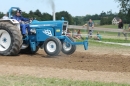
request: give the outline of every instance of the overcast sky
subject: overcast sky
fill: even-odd
[[[55,8],[56,12],[62,11],[65,10],[63,11],[67,11],[73,16],[85,16],[87,14],[93,15],[94,14],[98,14],[102,12],[103,11],[107,12],[108,11],[112,10],[112,12],[119,12],[119,4],[114,1],[116,0],[53,0],[55,4]],[[35,11],[37,9],[38,9],[42,12],[46,12],[52,14],[52,10],[51,5],[49,2],[51,0],[0,0],[0,11],[4,12],[4,13],[8,11],[10,7],[20,7],[22,11],[29,12],[30,10]]]

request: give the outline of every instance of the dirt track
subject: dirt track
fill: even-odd
[[[71,69],[82,70],[95,71],[99,71],[116,72],[130,72],[130,58],[128,56],[118,55],[106,55],[108,54],[102,55],[93,55],[89,53],[80,52],[76,52],[72,55],[68,56],[63,54],[58,55],[60,56],[54,57],[49,57],[44,54],[43,56],[43,52],[41,49],[38,53],[38,54],[32,56],[30,55],[22,55],[14,57],[2,57],[1,55],[0,59],[0,63],[1,65],[5,64],[17,66],[30,66],[47,67],[60,68]]]
[[[46,77],[50,76],[54,77],[63,78],[77,79],[86,80],[103,81],[110,82],[117,82],[121,83],[125,82],[126,83],[130,83],[130,59],[129,55],[125,55],[109,54],[93,54],[89,52],[80,52],[78,51],[76,52],[72,55],[68,56],[61,53],[59,56],[53,57],[48,57],[42,50],[38,50],[40,51],[35,55],[26,55],[22,54],[18,56],[14,57],[12,57],[0,56],[0,69],[1,67],[0,73],[3,74],[28,74],[35,75],[36,72],[36,75],[43,75]],[[62,71],[66,71],[67,72],[63,74],[65,75],[62,75]],[[77,73],[79,76],[76,77]],[[109,79],[105,77],[108,77],[109,74]],[[61,75],[58,75],[58,71],[59,73]],[[42,71],[43,72],[38,72],[38,71]],[[48,71],[48,73],[45,72]],[[56,71],[57,75],[55,73]],[[68,77],[66,75],[67,73]],[[120,77],[121,79],[121,80],[119,79]],[[21,71],[23,72],[20,72]],[[72,73],[74,74],[71,74]],[[86,75],[87,74],[89,75]]]

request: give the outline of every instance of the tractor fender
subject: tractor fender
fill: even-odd
[[[15,19],[0,19],[0,22],[7,22],[18,27],[19,31],[20,29],[20,23]]]

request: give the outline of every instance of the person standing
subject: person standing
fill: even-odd
[[[6,19],[5,20],[10,18],[6,15],[8,14],[5,14],[2,18],[2,19]]]
[[[89,36],[92,37],[93,30],[94,26],[94,22],[90,19],[88,23],[89,29]]]
[[[123,29],[124,23],[123,25],[122,19],[119,19],[118,28],[119,29]],[[118,37],[120,37],[121,32],[118,32]],[[126,38],[126,33],[122,32],[122,33]]]
[[[123,29],[123,23],[121,19],[119,19],[118,28],[119,29]],[[118,37],[120,37],[120,32],[118,32]]]

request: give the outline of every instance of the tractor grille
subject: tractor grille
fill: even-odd
[[[62,35],[66,35],[67,32],[68,22],[64,22],[63,27]]]

